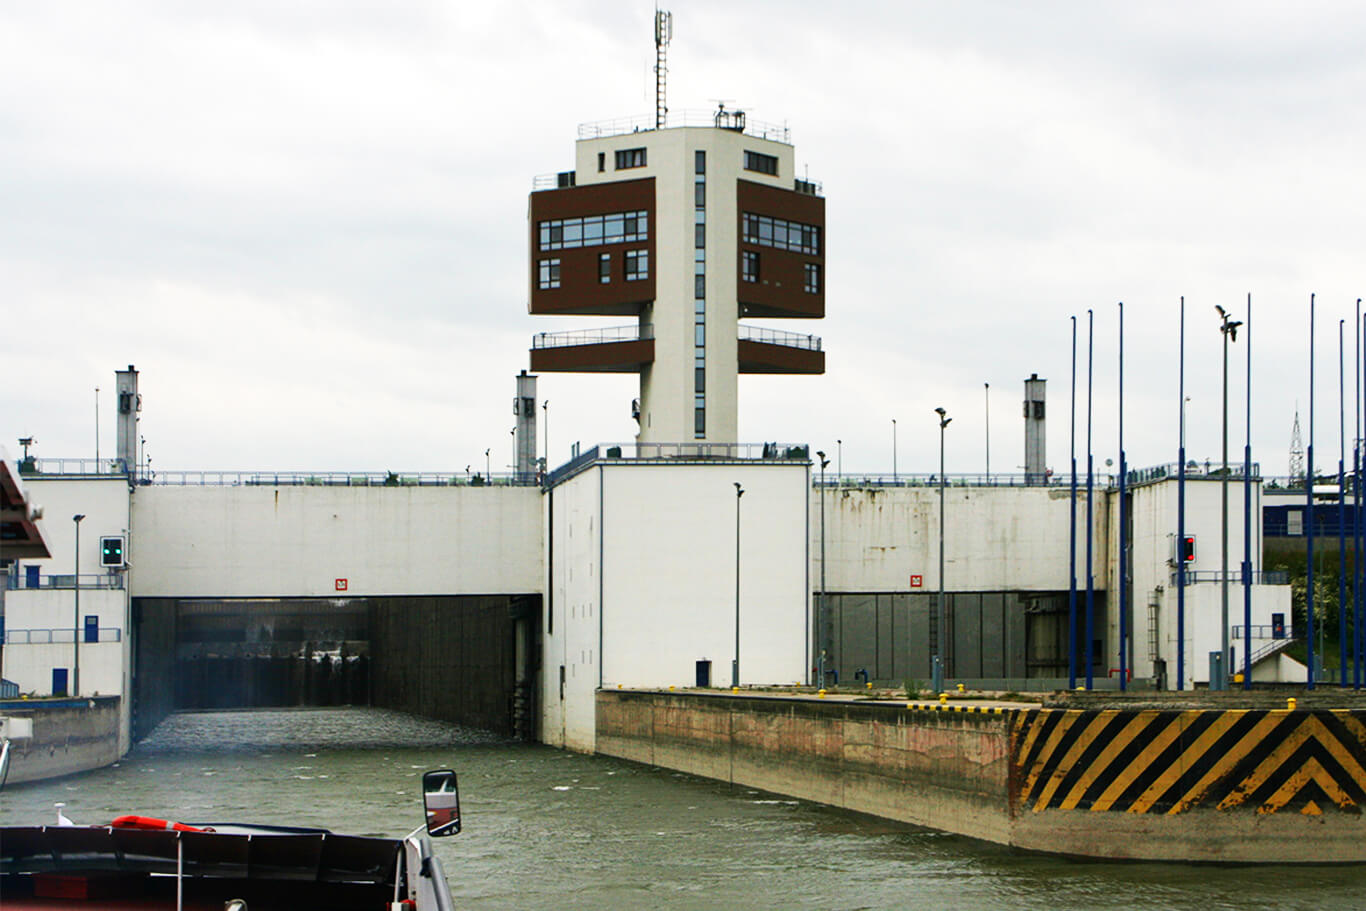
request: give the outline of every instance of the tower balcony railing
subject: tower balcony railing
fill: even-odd
[[[753,137],[787,144],[791,143],[789,127],[756,120],[739,111],[691,110],[669,111],[665,128],[686,127],[709,127],[732,130]],[[645,114],[636,116],[581,123],[578,128],[579,140],[601,138],[655,130],[655,114]]]
[[[654,338],[653,327],[648,325],[629,325],[594,329],[537,333],[533,338],[533,349],[539,349],[604,344],[650,340]]]
[[[1127,485],[1131,486],[1155,483],[1179,478],[1180,472],[1180,462],[1172,462],[1128,471],[1126,478]],[[1220,479],[1224,477],[1222,463],[1216,463],[1209,460],[1202,461],[1188,460],[1186,463],[1185,476],[1187,480],[1199,480]],[[1241,460],[1237,462],[1230,461],[1227,476],[1230,480],[1242,481],[1244,477],[1244,465]],[[1249,479],[1261,480],[1260,463],[1253,462]]]
[[[746,326],[742,325],[739,331],[739,340],[776,345],[814,351],[822,351],[822,342],[819,336],[763,327]]]
[[[98,459],[94,458],[46,458],[30,457],[20,461],[18,465],[20,476],[42,475],[57,477],[122,476],[128,473],[127,466],[123,459],[115,458]]]

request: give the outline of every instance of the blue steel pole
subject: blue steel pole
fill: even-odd
[[[1069,650],[1068,656],[1069,689],[1075,689],[1077,680],[1077,591],[1076,558],[1077,460],[1075,451],[1076,435],[1076,371],[1077,349],[1077,322],[1075,315],[1071,317],[1072,325],[1071,425],[1070,446],[1071,477],[1070,492],[1069,553]]]
[[[1177,599],[1177,690],[1184,690],[1185,674],[1184,658],[1185,636],[1185,598],[1186,576],[1185,541],[1185,475],[1186,469],[1185,436],[1184,359],[1184,295],[1180,300],[1179,359],[1179,407],[1178,490],[1177,571],[1178,580]]]
[[[1356,435],[1352,443],[1352,548],[1352,658],[1352,685],[1359,691],[1362,686],[1362,579],[1366,577],[1362,573],[1362,298],[1356,298],[1356,327],[1354,333],[1356,344],[1356,353],[1353,359],[1357,375],[1351,387],[1356,401],[1352,409],[1356,423]]]
[[[1338,468],[1339,509],[1338,522],[1339,564],[1339,668],[1340,686],[1345,688],[1347,684],[1346,588],[1346,564],[1345,541],[1346,508],[1344,467],[1345,455],[1345,405],[1344,320],[1339,319],[1339,350],[1340,448]]]
[[[1123,302],[1118,302],[1119,317],[1118,400],[1119,461],[1119,546],[1117,583],[1119,590],[1119,647],[1120,691],[1127,691],[1127,640],[1128,636],[1127,619],[1127,571],[1126,552],[1127,548],[1126,467],[1123,432],[1123,324]]]
[[[1244,525],[1243,532],[1244,544],[1243,577],[1244,603],[1243,690],[1251,690],[1252,598],[1252,523],[1251,476],[1252,472],[1251,441],[1251,293],[1247,299],[1247,314],[1245,322],[1245,335],[1247,368],[1245,387],[1246,419],[1246,440],[1245,445],[1243,498],[1244,504]]]
[[[1307,675],[1307,690],[1315,689],[1314,608],[1314,582],[1313,549],[1315,529],[1313,491],[1314,469],[1313,444],[1314,434],[1314,322],[1315,296],[1311,293],[1309,321],[1309,412],[1307,457],[1305,483],[1306,493],[1306,573],[1306,624],[1308,668]]]
[[[1087,441],[1087,481],[1085,566],[1086,582],[1084,633],[1085,686],[1089,692],[1093,687],[1093,630],[1094,584],[1092,548],[1093,544],[1093,502],[1094,484],[1092,438],[1092,387],[1093,365],[1093,311],[1088,309]]]

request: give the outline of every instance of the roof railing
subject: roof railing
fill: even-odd
[[[606,328],[537,333],[533,338],[533,348],[538,349],[630,342],[654,339],[653,325],[626,325]]]
[[[742,111],[690,110],[670,111],[664,129],[683,127],[708,127],[733,131],[757,138],[787,144],[791,144],[790,127],[756,120]],[[654,113],[582,123],[578,127],[579,140],[601,138],[656,130]]]

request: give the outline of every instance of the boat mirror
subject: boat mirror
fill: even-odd
[[[426,827],[428,834],[434,837],[453,835],[461,832],[461,823],[457,775],[452,769],[427,771],[423,777],[424,805],[426,816]]]

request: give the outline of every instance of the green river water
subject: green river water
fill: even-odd
[[[1031,854],[625,762],[500,741],[488,734],[380,710],[335,709],[175,714],[115,767],[48,782],[9,786],[0,797],[0,824],[52,822],[57,801],[77,824],[103,823],[124,812],[193,822],[236,821],[321,826],[352,834],[401,835],[421,822],[419,778],[423,769],[452,766],[460,776],[465,833],[435,842],[459,907],[481,909],[637,908],[908,909],[1366,909],[1366,868],[1323,866],[1241,867],[1085,862]]]

